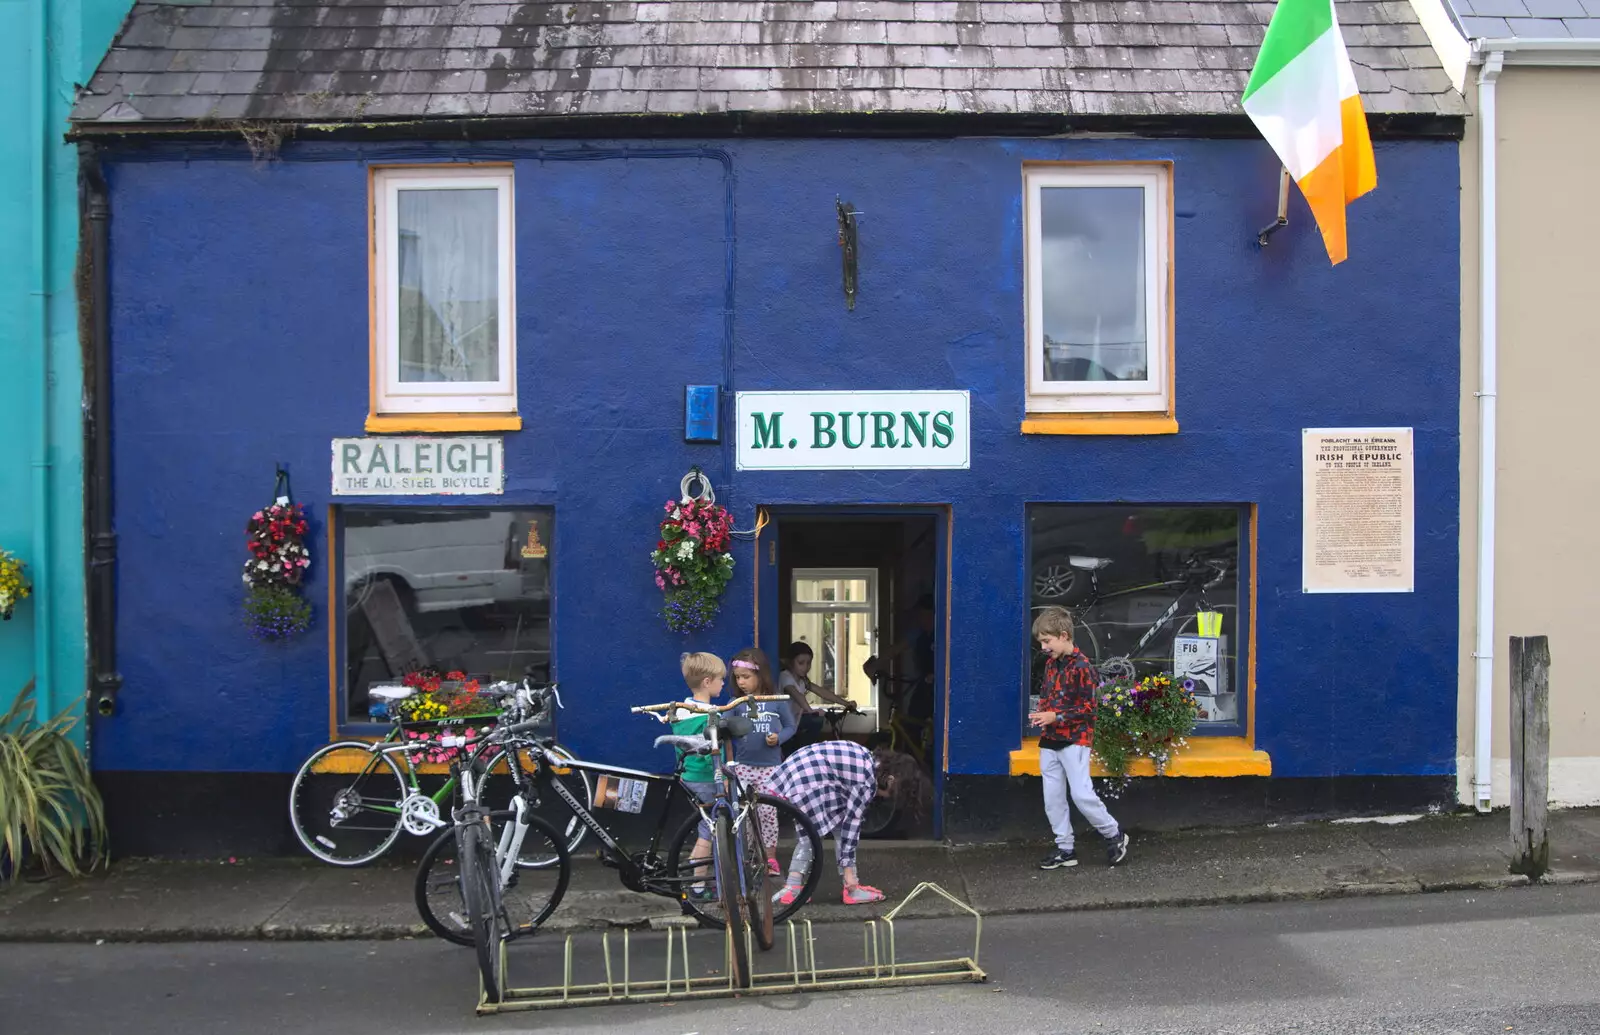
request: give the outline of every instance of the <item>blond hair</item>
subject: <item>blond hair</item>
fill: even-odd
[[[691,689],[696,688],[709,679],[725,678],[726,668],[722,660],[714,654],[703,652],[693,652],[680,655],[681,670],[686,683]]]
[[[1035,639],[1045,635],[1072,640],[1074,631],[1072,615],[1067,609],[1059,606],[1051,606],[1043,609],[1034,620],[1032,626],[1032,634]]]

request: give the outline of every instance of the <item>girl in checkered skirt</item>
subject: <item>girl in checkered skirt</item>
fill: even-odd
[[[843,903],[864,904],[883,900],[884,894],[878,889],[859,883],[856,865],[856,854],[864,813],[875,796],[892,794],[892,784],[880,787],[875,756],[863,746],[846,740],[829,740],[808,746],[792,754],[765,780],[766,793],[786,799],[809,817],[821,835],[833,834],[839,871],[844,881]],[[791,863],[784,887],[776,899],[786,905],[793,903],[800,893],[812,862],[809,839],[801,839]]]

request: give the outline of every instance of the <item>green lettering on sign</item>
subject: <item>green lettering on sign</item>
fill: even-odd
[[[837,436],[834,430],[834,414],[826,412],[815,412],[811,414],[814,426],[814,434],[812,448],[817,449],[831,448],[837,442]]]
[[[903,411],[901,415],[904,425],[903,440],[902,444],[904,448],[910,448],[914,437],[918,446],[927,447],[927,420],[929,416],[929,411],[921,411],[915,415],[909,411]]]
[[[858,449],[865,443],[867,418],[871,415],[867,412],[856,413],[847,411],[839,413],[844,444],[847,449]],[[853,415],[860,417],[858,437],[852,442],[850,419]]]
[[[933,447],[942,449],[950,447],[954,437],[953,426],[953,413],[949,411],[941,411],[933,417]]]
[[[772,413],[769,418],[761,413],[754,413],[754,438],[751,449],[774,448],[782,448],[782,441],[780,425],[782,413]]]
[[[456,473],[463,473],[467,471],[467,465],[458,458],[465,451],[466,447],[458,442],[447,447],[447,458],[446,463],[449,471]]]
[[[360,460],[361,448],[359,444],[351,443],[344,443],[341,448],[341,458],[342,474],[349,475],[362,473],[359,466]]]
[[[374,446],[371,461],[370,459],[367,473],[372,473],[380,469],[386,473],[392,473],[383,446],[379,444]]]
[[[873,448],[896,448],[897,440],[894,433],[895,414],[888,412],[873,412],[872,417],[874,429]]]

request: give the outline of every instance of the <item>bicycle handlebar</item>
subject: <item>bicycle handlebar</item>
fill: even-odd
[[[630,712],[637,714],[647,714],[674,711],[680,709],[701,714],[715,714],[725,712],[752,701],[783,701],[789,699],[787,695],[744,695],[723,705],[716,705],[694,701],[684,701],[661,704],[631,707]]]

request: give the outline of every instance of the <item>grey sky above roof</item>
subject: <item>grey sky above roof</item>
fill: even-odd
[[[187,0],[138,3],[73,111],[76,122],[164,123],[246,119],[324,121],[432,117],[731,112],[931,112],[1175,115],[1241,114],[1239,102],[1274,3],[1239,0],[1068,0],[1064,2],[897,2],[893,0],[827,0],[823,2],[481,2],[477,0]],[[1368,112],[1462,115],[1464,111],[1407,0],[1337,0],[1338,15]],[[1559,0],[1476,0],[1521,5]]]
[[[1466,35],[1471,38],[1600,38],[1600,0],[1448,0]]]

